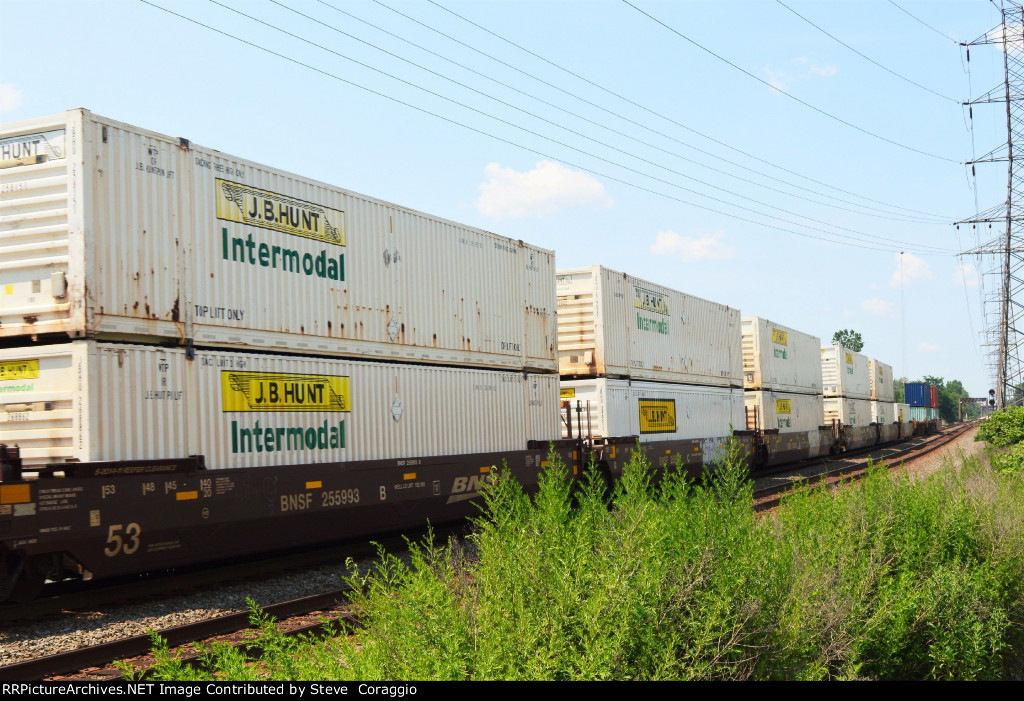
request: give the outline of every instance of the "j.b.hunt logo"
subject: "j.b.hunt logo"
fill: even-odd
[[[351,412],[350,395],[350,382],[348,376],[314,375],[254,372],[221,371],[222,397],[222,412]]]
[[[263,190],[247,185],[217,178],[217,218],[223,220],[259,227],[340,246],[345,246],[343,226],[343,212],[281,194]]]
[[[255,372],[221,371],[222,412],[351,412],[350,384],[349,376],[313,375]],[[257,420],[249,427],[239,426],[239,421],[231,421],[231,453],[276,452],[293,450],[338,449],[345,447],[345,420],[332,421],[326,419],[314,426],[300,427],[287,427],[263,425]]]

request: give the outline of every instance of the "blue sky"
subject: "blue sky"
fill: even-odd
[[[894,366],[896,376],[960,378],[976,397],[992,384],[981,333],[985,326],[981,299],[997,289],[997,279],[984,276],[993,261],[953,255],[995,237],[999,230],[956,229],[951,223],[1006,200],[1006,164],[978,165],[976,179],[964,163],[1006,142],[1004,105],[975,106],[972,121],[960,102],[1001,84],[1003,71],[999,46],[975,46],[968,57],[956,42],[981,38],[1001,21],[996,5],[978,0],[820,2],[763,0],[756,2],[490,2],[371,0],[77,0],[73,2],[0,0],[0,121],[13,121],[77,107],[552,249],[561,267],[602,264],[830,339],[835,330],[850,327],[863,333],[866,353]],[[202,27],[156,8],[160,5],[222,32]],[[836,38],[898,75],[871,63]]]

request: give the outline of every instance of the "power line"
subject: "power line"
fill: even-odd
[[[703,46],[677,30],[634,5],[628,0],[621,1],[648,18],[689,43],[760,83],[816,112],[848,127],[872,137],[900,148],[939,160],[954,163],[962,162],[903,144],[851,123],[795,96],[744,69],[720,55]]]
[[[566,68],[530,50],[442,5],[435,0],[427,1],[451,15],[571,76],[584,82],[635,107],[705,139],[746,157],[821,186],[870,202],[928,217],[937,217],[947,222],[954,217],[936,215],[867,197],[810,177],[752,154],[697,130],[670,117],[653,110],[629,98]],[[542,79],[525,72],[505,62],[469,45],[387,5],[380,0],[372,0],[377,4],[457,43],[475,52],[532,78],[543,84],[570,95],[595,107],[660,135],[664,135],[645,126],[566,91]],[[714,157],[719,157],[680,141],[673,139],[679,143]],[[726,162],[759,174],[760,172],[724,159],[720,159]],[[791,183],[786,183],[815,194],[823,194]],[[852,204],[857,204],[844,200],[840,200]]]
[[[777,3],[819,31],[856,54],[878,67],[902,80],[943,99],[953,102],[959,105],[961,101],[951,97],[942,94],[896,72],[871,58],[838,38],[793,9],[780,0],[776,0]]]
[[[767,203],[709,183],[641,157],[525,110],[517,106],[478,90],[395,54],[292,8],[276,0],[269,1],[298,15],[449,82],[493,100],[498,103],[599,145],[662,169],[678,176],[740,199],[796,217],[894,245],[915,245],[919,248],[952,253],[952,249],[922,244],[910,244],[820,220]],[[530,134],[590,157],[696,195],[795,225],[834,235],[840,235],[835,232],[780,218],[702,193],[570,145],[503,119],[415,84],[345,55],[236,9],[227,6],[216,0],[209,0],[214,4],[287,35],[427,93]]]
[[[555,88],[561,92],[584,102],[602,111],[634,124],[646,130],[716,159],[773,181],[862,209],[853,209],[803,196],[743,177],[659,146],[567,109],[443,55],[322,0],[317,0],[323,5],[354,20],[460,68],[561,112],[625,138],[681,160],[748,184],[812,203],[866,216],[911,223],[947,223],[949,218],[925,219],[879,209],[815,191],[728,160],[693,146],[591,102],[484,53],[487,57],[500,62],[526,76]],[[449,36],[391,8],[383,6],[451,40],[457,41]],[[347,36],[383,51],[379,48],[347,33],[342,32]],[[269,1],[296,12],[276,0]],[[564,125],[553,123],[564,130]],[[452,80],[446,76],[442,76],[447,80]],[[332,27],[336,31],[342,30]]]
[[[891,4],[915,20],[931,30],[958,45],[961,43],[961,42],[933,27],[919,18],[912,14],[893,0],[888,0]]]
[[[261,45],[216,28],[147,0],[138,1],[201,27],[335,80],[481,135],[551,160],[560,161],[572,167],[627,186],[642,191],[709,212],[770,229],[830,243],[868,250],[892,252],[897,248],[835,240],[758,221],[679,198],[576,163],[557,158],[549,154],[439,114],[301,61]],[[943,254],[919,251],[920,255],[947,255]],[[831,232],[826,232],[833,236],[854,238]]]

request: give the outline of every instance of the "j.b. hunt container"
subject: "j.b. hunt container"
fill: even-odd
[[[820,395],[822,390],[822,368],[819,338],[755,316],[742,318],[742,342],[744,387],[749,390],[769,390]]]
[[[725,437],[729,435],[731,429],[742,430],[744,426],[743,391],[738,389],[637,381],[617,378],[588,378],[561,381],[561,399],[570,403],[574,423],[572,436],[576,436],[578,428],[596,438],[638,436],[641,442]],[[578,426],[576,408],[578,403],[582,409]],[[589,427],[586,407],[589,401]],[[569,436],[563,424],[563,437]]]
[[[870,385],[871,389],[871,399],[883,402],[893,402],[894,398],[894,386],[892,366],[873,358],[869,360]]]
[[[559,439],[558,376],[505,371],[221,351],[196,350],[191,361],[186,349],[111,343],[83,340],[58,345],[0,349],[0,443],[19,445],[27,469],[53,462],[176,458],[204,454],[209,469],[430,456],[527,449],[527,441]]]
[[[557,281],[559,373],[564,376],[626,377],[634,379],[711,386],[742,387],[740,314],[737,310],[599,266],[558,271]]]
[[[550,372],[557,370],[553,252],[381,201],[78,110],[60,115],[0,125],[0,337],[53,334],[114,340],[176,342],[310,353]]]
[[[781,433],[802,432],[811,431],[823,425],[823,401],[821,395],[780,392],[754,391],[747,390],[745,394],[745,406],[746,430],[777,430]]]
[[[830,425],[835,421],[841,424],[851,426],[865,426],[872,423],[872,404],[870,400],[841,397],[824,397],[823,402],[823,409],[824,425]]]
[[[823,384],[823,396],[828,397],[843,397],[857,399],[871,399],[870,373],[866,356],[837,345],[823,347],[820,352]]]

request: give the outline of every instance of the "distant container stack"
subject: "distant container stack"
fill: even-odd
[[[643,441],[723,436],[743,426],[743,383],[739,310],[600,266],[558,271],[556,284],[558,304],[558,361],[563,401],[590,403],[590,431],[595,437],[635,435]]]
[[[820,352],[823,380],[824,407],[823,416],[826,425],[830,425],[834,422],[850,426],[863,426],[873,422],[873,415],[871,398],[872,386],[869,360],[866,356],[838,345],[823,347]]]
[[[934,407],[934,402],[932,388],[930,384],[922,382],[909,382],[904,385],[906,403],[913,407]]]
[[[820,360],[820,338],[800,332],[760,317],[744,317],[742,321],[743,374],[745,393],[746,429],[777,430],[781,433],[810,431],[822,426],[822,368]]]

